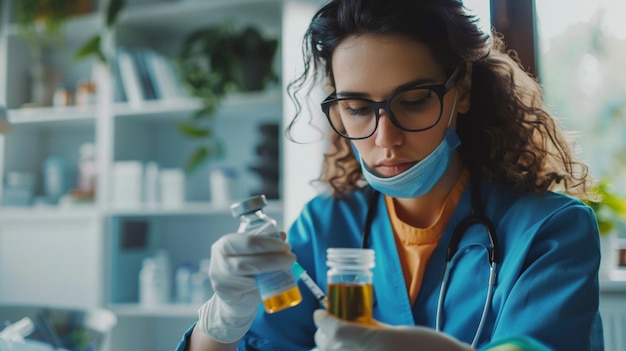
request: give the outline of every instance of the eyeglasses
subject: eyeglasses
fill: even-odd
[[[436,125],[441,118],[443,107],[443,97],[454,85],[460,72],[460,65],[446,80],[444,84],[439,85],[417,86],[413,85],[404,87],[400,89],[383,101],[376,102],[368,99],[351,97],[337,98],[335,91],[321,103],[321,107],[333,129],[342,137],[353,140],[369,138],[376,131],[380,115],[380,109],[384,110],[391,121],[397,128],[410,132],[418,132],[430,129]]]

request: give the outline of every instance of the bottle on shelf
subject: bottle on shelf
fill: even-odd
[[[177,269],[175,275],[175,302],[181,304],[188,304],[191,302],[192,292],[192,270],[190,265],[183,263]]]
[[[139,303],[145,306],[152,306],[166,304],[170,302],[171,290],[170,262],[168,254],[164,250],[159,250],[155,256],[143,258],[142,268],[139,274]]]
[[[212,296],[213,292],[209,277],[208,275],[209,271],[210,259],[202,259],[199,264],[199,270],[193,273],[191,278],[192,282],[192,290],[191,303],[194,305],[199,306],[208,300]]]
[[[76,188],[71,190],[70,193],[71,200],[75,202],[93,201],[95,199],[96,181],[97,173],[96,152],[94,143],[88,142],[81,145],[79,150],[78,167],[77,184]]]
[[[44,161],[42,173],[45,202],[51,204],[57,204],[60,198],[65,194],[67,181],[66,176],[66,167],[65,162],[62,158],[51,156]]]

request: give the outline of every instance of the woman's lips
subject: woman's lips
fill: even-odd
[[[405,161],[401,162],[397,161],[395,162],[382,162],[377,164],[374,169],[380,176],[385,177],[392,177],[404,172],[416,164],[418,162],[410,161]]]

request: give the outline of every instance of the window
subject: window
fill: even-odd
[[[623,24],[623,15],[626,11],[626,2],[622,0],[608,0],[561,2],[550,0],[535,0],[538,44],[537,52],[539,77],[544,90],[549,108],[559,118],[562,125],[569,130],[578,131],[576,146],[580,149],[581,156],[590,166],[590,173],[597,179],[611,179],[614,190],[622,194],[626,192],[626,109],[626,69],[624,58],[626,54],[626,28]]]
[[[489,0],[464,0],[463,2],[464,6],[469,10],[471,14],[477,16],[479,20],[478,24],[485,33],[490,33],[491,29],[490,20],[490,4]]]

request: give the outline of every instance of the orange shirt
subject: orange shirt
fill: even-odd
[[[435,223],[431,226],[427,228],[420,228],[414,227],[400,220],[397,216],[394,202],[392,197],[385,196],[386,205],[388,210],[406,285],[411,303],[415,302],[420,289],[424,273],[426,266],[442,235],[454,211],[469,180],[469,172],[464,170],[449,194]]]

